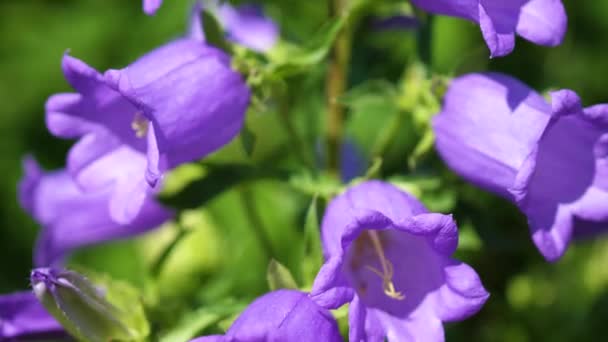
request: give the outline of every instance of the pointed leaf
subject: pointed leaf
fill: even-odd
[[[323,258],[320,239],[320,230],[317,206],[317,197],[315,196],[312,201],[307,212],[304,231],[305,237],[304,235],[303,251],[302,270],[301,270],[303,279],[306,286],[311,285],[323,262]]]
[[[269,287],[272,291],[279,289],[298,289],[297,284],[290,271],[283,265],[276,260],[272,259],[268,265],[267,274],[267,279]]]
[[[221,25],[213,14],[207,10],[202,10],[202,19],[203,29],[205,37],[206,42],[227,52],[230,52],[230,46],[226,39]]]

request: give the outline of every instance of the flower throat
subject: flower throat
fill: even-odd
[[[392,281],[394,273],[394,268],[391,262],[386,258],[380,237],[377,231],[369,230],[363,234],[367,234],[374,250],[380,262],[381,270],[368,265],[364,266],[368,269],[380,277],[382,281],[384,294],[393,299],[400,300],[405,299],[405,295],[395,289],[394,283]]]

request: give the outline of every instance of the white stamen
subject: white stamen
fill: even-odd
[[[367,233],[371,241],[373,248],[379,259],[382,270],[381,271],[369,265],[365,267],[377,275],[382,279],[384,293],[389,297],[398,300],[402,300],[406,298],[402,293],[396,290],[392,280],[394,273],[394,268],[391,262],[386,257],[384,251],[378,232],[370,229]]]

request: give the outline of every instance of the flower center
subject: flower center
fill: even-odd
[[[393,299],[400,300],[405,299],[405,295],[395,289],[394,283],[392,281],[394,273],[394,268],[391,262],[386,258],[381,240],[377,231],[369,230],[363,234],[366,234],[370,241],[374,251],[380,261],[381,270],[371,266],[367,265],[365,267],[380,277],[382,281],[384,294]]]
[[[149,121],[144,117],[142,112],[141,111],[137,111],[134,116],[131,126],[137,138],[141,138],[145,137],[148,131],[149,125]]]

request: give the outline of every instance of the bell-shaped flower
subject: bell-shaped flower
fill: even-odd
[[[608,105],[597,105],[583,109],[579,97],[570,90],[551,92],[551,105],[539,94],[521,82],[508,76],[499,74],[469,74],[453,80],[447,92],[441,113],[434,118],[433,126],[436,137],[436,148],[443,159],[453,171],[478,186],[513,201],[527,217],[533,240],[540,251],[547,260],[554,261],[563,255],[572,237],[595,234],[608,228]]]
[[[492,58],[509,54],[514,48],[516,34],[533,43],[546,46],[556,46],[561,44],[567,28],[567,16],[561,0],[429,0],[411,0],[415,5],[429,12],[439,14],[463,18],[479,24],[484,38],[490,50]]]
[[[87,190],[104,188],[111,184],[116,185],[112,201],[117,209],[111,212],[115,220],[125,223],[137,216],[147,192],[155,187],[165,171],[186,162],[195,161],[220,148],[234,138],[241,129],[251,93],[240,74],[230,68],[230,57],[220,50],[194,39],[182,38],[171,42],[154,50],[123,69],[106,71],[103,75],[79,60],[66,54],[63,58],[62,66],[65,77],[77,93],[59,94],[50,97],[46,105],[46,125],[55,136],[80,139],[69,152],[67,167],[80,186]],[[112,167],[100,167],[99,163],[109,163],[114,159]]]
[[[266,341],[271,342],[290,341],[313,342],[321,341],[328,342],[338,342],[342,341],[337,324],[330,312],[319,306],[305,293],[294,290],[281,289],[264,295],[258,298],[245,309],[228,330],[225,335],[215,335],[196,338],[190,342],[251,342]]]
[[[110,214],[110,203],[113,191],[111,187],[97,191],[86,192],[79,188],[67,172],[63,170],[45,173],[40,168],[35,160],[27,158],[24,163],[25,175],[19,186],[19,197],[21,204],[42,226],[35,249],[34,264],[40,267],[58,264],[70,252],[81,247],[106,241],[125,238],[146,232],[159,226],[171,217],[171,212],[156,203],[153,197],[147,195],[143,200],[142,208],[134,219],[129,224],[122,224],[114,220]],[[106,164],[109,173],[113,169],[113,164]]]
[[[156,12],[160,7],[162,3],[162,0],[143,0],[143,8],[144,12],[148,15],[154,15]]]
[[[444,341],[443,322],[462,320],[476,313],[482,307],[489,295],[484,288],[476,272],[469,266],[452,258],[458,243],[457,226],[450,215],[429,213],[420,202],[410,195],[387,183],[376,181],[367,181],[351,188],[330,202],[323,218],[321,230],[322,244],[326,261],[315,280],[311,296],[319,305],[328,308],[336,308],[349,301],[350,342],[371,341]]]
[[[46,311],[31,291],[24,291],[0,296],[0,341],[29,341],[52,340],[58,339],[67,336],[60,324]]]

